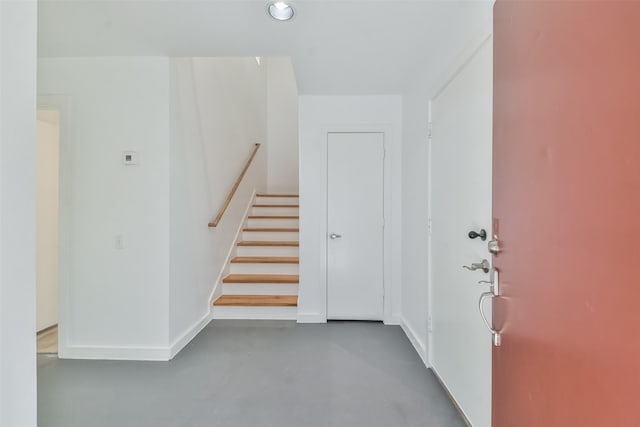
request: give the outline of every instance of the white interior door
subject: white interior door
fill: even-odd
[[[328,133],[327,188],[328,229],[327,242],[327,319],[383,320],[383,178],[384,138],[383,133]]]
[[[490,236],[483,242],[480,237],[472,239],[467,235],[471,231],[479,232],[483,229],[489,234],[491,230],[492,146],[492,43],[489,39],[433,101],[432,106],[433,127],[431,153],[432,178],[431,195],[432,232],[431,239],[431,303],[432,311],[431,354],[433,367],[474,427],[489,427],[491,423],[491,335],[483,324],[478,311],[478,300],[481,293],[488,290],[488,285],[478,284],[479,280],[488,280],[488,275],[481,270],[469,271],[462,266],[491,259],[487,246]]]

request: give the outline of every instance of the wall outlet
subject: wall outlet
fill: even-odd
[[[122,156],[122,158],[123,164],[128,166],[131,165],[137,165],[138,163],[138,153],[133,151],[123,151]]]

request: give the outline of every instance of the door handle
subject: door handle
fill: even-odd
[[[490,268],[489,281],[478,281],[479,284],[490,284],[490,291],[480,294],[478,305],[479,311],[483,322],[492,335],[492,341],[494,346],[500,346],[501,340],[500,332],[494,329],[491,323],[487,318],[484,312],[484,300],[490,297],[493,301],[493,298],[500,295],[499,290],[499,272],[495,267]]]
[[[337,239],[342,238],[342,235],[336,234],[337,233],[332,233],[329,235],[330,239],[334,240]]]
[[[501,345],[501,337],[499,331],[495,330],[488,320],[484,312],[483,305],[485,299],[489,298],[493,299],[496,295],[491,291],[489,292],[485,292],[481,293],[479,298],[478,305],[480,314],[483,321],[488,330],[491,332],[492,336],[493,345],[497,347]]]
[[[491,266],[488,260],[484,259],[479,263],[473,263],[469,266],[463,264],[463,268],[471,271],[475,271],[481,269],[485,272],[483,273],[489,273]]]

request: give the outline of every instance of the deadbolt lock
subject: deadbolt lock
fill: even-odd
[[[493,239],[488,242],[488,250],[491,254],[496,255],[500,252],[500,247],[499,242],[496,236],[495,235]]]

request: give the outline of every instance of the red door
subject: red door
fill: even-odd
[[[493,427],[640,427],[640,1],[498,1],[495,6],[494,37],[494,230],[502,246],[493,262],[500,272],[500,297],[494,299],[494,326],[502,332],[501,346],[493,351]]]

